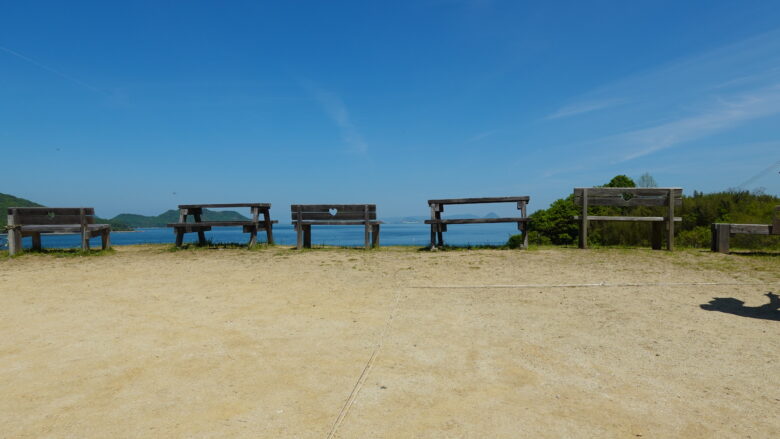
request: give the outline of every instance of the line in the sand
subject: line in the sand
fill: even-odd
[[[468,289],[491,288],[577,288],[600,287],[625,287],[680,286],[761,286],[780,285],[780,282],[764,282],[754,283],[732,282],[667,282],[645,283],[612,283],[602,282],[600,283],[566,284],[505,284],[483,285],[438,285],[430,286],[420,285],[406,286],[403,288],[422,289]]]
[[[395,317],[399,305],[401,294],[396,288],[395,301],[389,315],[378,341],[370,357],[364,367],[347,400],[341,409],[332,427],[327,436],[328,439],[333,438],[351,408],[366,380],[378,354],[382,347],[385,337],[388,332]]]

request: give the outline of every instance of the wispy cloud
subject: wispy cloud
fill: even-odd
[[[482,132],[475,135],[469,138],[464,142],[468,143],[471,143],[479,141],[491,136],[492,136],[499,132],[501,130],[491,130],[483,132]]]
[[[3,46],[0,46],[0,50],[37,67],[56,75],[73,83],[95,92],[103,93],[103,91],[78,79],[63,73],[53,68],[39,62],[19,52],[15,51]]]
[[[570,104],[563,107],[546,117],[549,120],[563,118],[592,112],[605,109],[619,105],[625,102],[623,99],[605,99],[607,100],[587,101]]]
[[[368,153],[368,146],[359,131],[351,120],[350,115],[346,106],[340,96],[333,92],[321,88],[310,81],[302,81],[304,85],[313,95],[325,112],[338,127],[340,131],[342,139],[349,148],[351,152],[362,154]]]
[[[607,143],[626,146],[630,151],[616,162],[632,160],[655,152],[706,137],[755,119],[780,113],[780,85],[775,85],[770,87],[720,100],[715,104],[697,114],[647,128],[632,131],[614,136]]]

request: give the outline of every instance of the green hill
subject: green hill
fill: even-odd
[[[12,207],[44,207],[43,205],[21,198],[6,194],[0,193],[0,230],[7,225],[7,208]],[[124,230],[131,230],[128,225],[118,221],[104,219],[97,217],[95,219],[95,223],[110,224],[113,230],[119,231]]]
[[[165,227],[166,224],[178,222],[179,214],[178,210],[169,210],[157,216],[147,216],[135,214],[120,214],[113,218],[112,221],[117,221],[135,228],[160,227]],[[204,208],[202,220],[207,221],[245,221],[250,219],[239,213],[234,211],[215,211]]]

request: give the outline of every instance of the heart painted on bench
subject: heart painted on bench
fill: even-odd
[[[627,201],[633,198],[634,196],[634,195],[630,193],[625,192],[621,194],[622,198],[626,201]]]
[[[338,212],[338,209],[334,208],[331,208],[330,207],[329,212],[331,216],[336,216]]]
[[[51,219],[53,219],[56,215],[53,211],[49,211],[47,214],[47,216]]]

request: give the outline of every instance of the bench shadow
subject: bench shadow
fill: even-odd
[[[745,306],[744,301],[734,298],[713,298],[709,303],[700,305],[701,308],[708,311],[716,311],[751,318],[780,321],[780,296],[771,292],[765,294],[769,299],[769,303],[755,307]]]
[[[772,257],[780,257],[780,251],[776,252],[760,251],[746,251],[742,252],[736,251],[730,251],[729,254],[739,256],[746,256],[751,257],[749,256]]]

